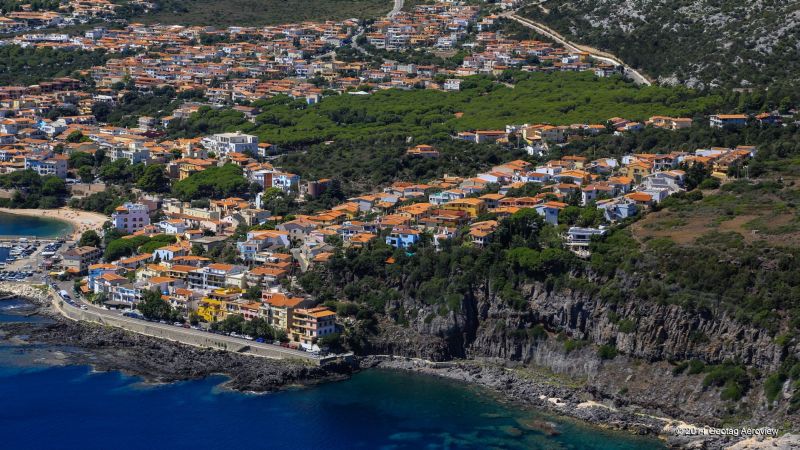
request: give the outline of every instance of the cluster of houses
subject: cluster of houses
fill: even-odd
[[[504,71],[513,68],[529,71],[576,71],[593,70],[599,76],[607,76],[617,72],[616,68],[607,64],[597,64],[591,61],[587,52],[570,52],[555,44],[532,40],[517,40],[506,37],[498,30],[501,18],[495,15],[480,16],[480,7],[444,2],[428,5],[419,5],[409,12],[400,12],[390,17],[370,24],[365,36],[367,44],[378,49],[400,51],[416,48],[433,49],[444,52],[459,48],[468,48],[472,51],[455,70],[447,71],[431,66],[402,65],[391,69],[402,78],[403,72],[422,79],[436,72],[455,77],[462,77],[480,74],[498,75]],[[451,78],[442,86],[431,84],[427,87],[442,88],[446,90],[458,90],[460,82],[459,78]],[[381,78],[378,74],[370,74],[372,79]],[[474,34],[474,40],[465,41]]]
[[[746,114],[717,114],[709,116],[709,125],[716,128],[731,127],[742,127],[751,122],[761,125],[781,125],[783,122],[783,117],[777,112],[765,112],[754,115]]]
[[[50,11],[35,9],[33,4],[21,4],[18,11],[8,11],[0,16],[0,33],[17,33],[83,23],[98,19],[110,19],[115,17],[120,4],[109,0],[67,0],[60,2],[55,10]],[[154,3],[141,0],[134,0],[129,4],[139,6],[144,12],[154,7]],[[60,38],[52,38],[56,41]]]
[[[68,273],[84,276],[80,289],[84,295],[99,299],[108,307],[125,309],[132,308],[142,299],[145,292],[155,290],[161,292],[164,301],[186,313],[195,312],[204,320],[211,322],[223,320],[230,315],[238,314],[249,320],[258,317],[285,333],[293,341],[309,349],[320,338],[336,332],[335,313],[327,308],[316,306],[311,298],[292,295],[282,286],[295,268],[289,231],[281,230],[250,231],[237,246],[240,258],[239,264],[225,264],[205,255],[224,245],[229,233],[210,237],[206,225],[214,226],[219,220],[246,213],[253,208],[246,200],[231,198],[212,201],[208,208],[192,208],[187,204],[167,200],[161,205],[165,218],[157,223],[150,223],[150,214],[158,206],[148,202],[123,204],[112,214],[111,221],[114,227],[129,234],[125,237],[168,235],[174,236],[176,241],[151,251],[100,263],[101,250],[93,247],[74,247],[62,253],[63,263]],[[269,212],[263,210],[255,212],[262,222],[269,217]],[[254,287],[259,294],[255,299],[250,294]]]
[[[456,48],[458,43],[467,37],[470,25],[475,23],[479,15],[480,7],[473,5],[464,5],[453,3],[438,2],[430,5],[417,5],[412,12],[401,11],[383,20],[376,21],[370,25],[365,35],[367,43],[375,48],[398,51],[416,47],[433,48],[444,50]]]
[[[743,146],[735,148],[713,148],[684,152],[624,155],[621,159],[609,158],[590,160],[581,156],[567,156],[536,165],[520,159],[501,164],[470,178],[447,176],[424,183],[399,181],[376,192],[354,197],[331,208],[308,215],[297,214],[287,221],[259,208],[258,199],[229,198],[209,201],[208,206],[195,206],[168,198],[142,198],[140,203],[122,204],[111,217],[112,226],[133,236],[174,235],[175,241],[152,251],[101,263],[99,248],[81,247],[68,250],[63,257],[69,272],[85,276],[81,289],[86,295],[101,296],[109,307],[133,308],[147,290],[159,289],[165,301],[186,312],[193,311],[206,321],[218,321],[236,313],[248,320],[259,317],[287,333],[291,340],[309,348],[320,338],[336,332],[335,313],[306,297],[288,291],[289,279],[317,264],[324,264],[333,256],[338,241],[345,247],[360,248],[379,238],[395,248],[410,250],[427,236],[434,247],[464,231],[466,240],[479,248],[491,243],[500,220],[524,209],[533,209],[545,222],[559,227],[561,212],[571,204],[600,209],[606,225],[637,215],[684,188],[686,173],[679,168],[684,164],[701,164],[711,168],[715,174],[725,173],[730,165],[754,156],[756,148]],[[606,228],[561,227],[565,244],[580,255],[585,255],[592,236],[605,234]],[[219,263],[214,257],[241,223],[250,228],[236,243],[236,263]],[[275,168],[252,159],[244,162],[249,177]],[[435,148],[423,145],[409,148],[409,157],[421,157],[436,152]],[[151,214],[158,209],[164,219],[150,224]],[[316,180],[315,190],[324,190],[326,180]],[[520,196],[517,192],[537,192],[530,196]],[[524,189],[532,185],[539,187],[533,191]],[[254,286],[261,296],[252,296]],[[268,222],[275,226],[258,227]]]
[[[59,78],[30,86],[0,86],[0,174],[27,169],[72,181],[72,195],[77,197],[106,189],[102,183],[76,183],[68,167],[69,156],[79,152],[142,164],[164,164],[166,176],[175,181],[226,163],[238,165],[249,182],[309,199],[319,196],[332,186],[332,179],[302,180],[264,160],[279,149],[251,135],[237,132],[215,134],[193,139],[164,140],[162,129],[210,104],[216,107],[284,94],[313,104],[321,99],[323,90],[317,81],[340,93],[367,83],[379,88],[409,88],[413,86],[450,90],[460,90],[459,76],[498,72],[514,66],[528,70],[594,70],[601,76],[615,69],[591,63],[585,54],[572,54],[545,42],[508,40],[495,31],[497,16],[480,17],[478,7],[451,3],[418,6],[369,25],[363,36],[375,47],[394,51],[419,46],[452,51],[458,44],[478,47],[457,70],[388,61],[373,67],[369,63],[322,58],[331,49],[351,42],[362,31],[357,20],[251,28],[233,27],[221,32],[210,28],[132,24],[119,30],[94,28],[81,37],[33,34],[18,36],[10,41],[23,45],[139,52],[85,71],[98,89],[86,92],[76,78]],[[377,239],[396,248],[409,250],[429,236],[431,245],[437,246],[464,230],[472,246],[489,246],[501,219],[524,209],[533,209],[546,222],[558,227],[562,211],[571,204],[601,209],[606,224],[630,218],[685,188],[684,164],[701,164],[712,169],[715,176],[724,177],[730,168],[755,154],[754,146],[639,155],[591,160],[576,155],[536,164],[516,159],[470,177],[445,176],[424,182],[401,180],[380,190],[351,198],[329,209],[284,220],[264,208],[262,193],[251,199],[235,198],[215,199],[202,206],[157,196],[140,196],[139,200],[118,206],[111,216],[111,225],[129,237],[171,235],[176,241],[143,253],[103,262],[101,249],[86,246],[68,249],[62,256],[66,272],[83,278],[81,290],[113,307],[133,308],[147,290],[158,290],[173,307],[196,314],[207,321],[220,321],[235,313],[247,319],[262,318],[301,345],[310,347],[320,338],[336,333],[336,313],[290,291],[291,277],[330,260],[338,244],[358,249]],[[644,123],[614,117],[603,124],[556,126],[548,124],[509,125],[505,130],[478,130],[458,133],[454,138],[477,143],[524,143],[531,155],[545,155],[551,146],[603,132],[635,132],[648,125],[676,131],[691,126],[692,119],[654,116]],[[99,102],[113,106],[130,90],[146,92],[160,86],[203,91],[208,102],[186,102],[166,117],[140,117],[136,129],[99,124],[91,112]],[[567,245],[583,255],[593,235],[605,234],[605,228],[560,227]],[[215,256],[242,225],[249,230],[236,242],[234,263],[221,263]],[[408,158],[439,158],[439,151],[432,145],[417,145],[406,150]],[[739,124],[734,116],[716,115],[711,118],[713,127]],[[104,8],[105,0],[74,1],[81,8]],[[256,107],[232,106],[253,121],[259,113]],[[78,114],[47,119],[49,111],[77,109]],[[463,42],[472,27],[478,30],[474,42]],[[519,196],[530,185],[538,186],[533,196]],[[441,84],[433,81],[437,75],[450,76]]]
[[[507,125],[504,130],[476,130],[459,132],[452,137],[456,139],[476,143],[494,143],[524,146],[528,153],[532,156],[541,156],[547,153],[551,147],[560,145],[589,136],[610,132],[617,134],[640,131],[647,126],[651,126],[671,130],[678,130],[687,128],[692,125],[692,118],[675,118],[663,116],[654,116],[643,122],[634,121],[618,117],[609,118],[604,124],[585,124],[585,123],[566,125],[538,124],[515,124]],[[419,156],[438,157],[438,154],[428,153],[419,153]],[[419,152],[415,147],[412,152]]]
[[[323,88],[342,93],[366,86],[375,89],[406,89],[417,88],[459,90],[461,77],[478,74],[496,74],[510,68],[534,71],[571,70],[594,70],[600,77],[616,72],[612,66],[593,64],[585,53],[571,53],[553,44],[536,41],[522,41],[505,38],[496,28],[499,18],[494,16],[479,17],[479,7],[450,2],[438,2],[430,5],[417,5],[412,12],[402,12],[372,23],[365,32],[356,20],[330,21],[322,23],[309,22],[263,27],[230,27],[224,30],[202,27],[131,24],[121,29],[98,27],[77,36],[61,33],[27,33],[8,39],[5,43],[62,49],[103,50],[113,55],[131,51],[132,56],[114,58],[85,72],[97,88],[93,97],[81,96],[75,99],[83,103],[82,111],[90,111],[92,103],[104,102],[112,106],[126,93],[110,89],[121,83],[136,90],[145,92],[161,86],[172,86],[179,92],[190,90],[202,91],[211,104],[222,106],[285,94],[314,104],[322,98]],[[332,50],[347,44],[358,45],[353,41],[358,37],[365,38],[369,44],[381,49],[435,48],[448,52],[461,47],[474,50],[457,69],[450,69],[432,65],[405,64],[387,60],[376,64],[368,58],[339,61]],[[154,125],[166,126],[173,117],[167,117]],[[464,41],[467,36],[475,33],[476,40]],[[446,77],[447,83],[434,78],[438,76]],[[59,14],[44,12],[31,14]]]

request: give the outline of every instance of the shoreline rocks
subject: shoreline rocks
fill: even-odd
[[[651,414],[634,404],[621,405],[609,399],[598,402],[585,386],[572,386],[550,374],[537,373],[535,368],[521,366],[507,367],[496,361],[488,363],[472,360],[436,362],[406,357],[372,355],[358,358],[356,365],[342,364],[320,367],[300,361],[266,359],[217,350],[199,348],[99,325],[66,320],[51,309],[49,296],[42,290],[29,285],[0,283],[0,292],[10,292],[35,304],[41,314],[54,319],[53,324],[9,323],[0,325],[0,340],[33,342],[78,348],[79,352],[68,352],[64,360],[66,364],[87,364],[100,371],[116,370],[142,377],[145,382],[160,383],[196,379],[222,374],[229,378],[223,386],[233,390],[258,393],[272,392],[292,386],[305,386],[346,379],[356,371],[379,367],[437,376],[485,388],[498,395],[502,400],[537,408],[557,415],[574,418],[596,426],[627,431],[634,434],[659,436],[672,448],[720,449],[747,440],[748,449],[758,445],[771,445],[771,441],[729,436],[692,436],[676,432],[691,427],[685,423]],[[792,439],[798,435],[786,435],[787,439]]]
[[[44,290],[29,284],[17,283],[2,281],[0,284],[0,297],[18,297],[26,300],[40,308],[48,308],[50,304],[50,298],[48,293]]]
[[[740,436],[693,435],[682,432],[688,429],[703,431],[703,427],[697,427],[675,419],[648,414],[634,405],[621,407],[586,399],[587,393],[577,387],[571,387],[555,382],[551,377],[533,372],[470,360],[443,362],[432,362],[420,359],[384,355],[363,357],[359,360],[361,369],[378,368],[408,371],[467,383],[485,388],[500,396],[501,400],[535,408],[557,415],[573,418],[599,427],[626,431],[633,434],[658,436],[671,448],[683,448],[715,450],[728,448],[736,444],[738,448],[793,448],[794,442],[800,442],[800,434],[787,434],[776,439]],[[741,446],[744,441],[748,446]]]
[[[226,351],[200,348],[129,332],[114,328],[56,318],[53,323],[9,323],[0,325],[0,340],[21,339],[28,343],[41,343],[80,349],[68,354],[69,363],[79,365],[91,365],[95,370],[104,371],[118,370],[124,373],[141,377],[146,382],[171,382],[198,379],[213,375],[223,374],[229,378],[225,386],[239,391],[270,392],[292,385],[309,385],[344,379],[352,373],[353,368],[347,364],[330,365],[321,367],[297,360],[274,360],[243,355]]]

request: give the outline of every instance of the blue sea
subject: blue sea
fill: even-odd
[[[72,232],[72,225],[67,222],[51,218],[4,213],[0,212],[0,236],[28,236],[46,238],[57,237]]]
[[[324,449],[459,449],[463,448],[550,449],[644,449],[665,448],[659,441],[593,428],[568,419],[560,419],[529,409],[500,402],[486,391],[439,378],[386,370],[371,370],[360,373],[345,381],[263,395],[238,393],[224,389],[224,377],[149,386],[137,378],[116,372],[94,373],[88,366],[52,365],[35,356],[60,349],[35,347],[24,351],[15,345],[0,346],[0,423],[2,427],[2,448],[7,449]],[[547,435],[552,425],[560,434],[556,436]]]

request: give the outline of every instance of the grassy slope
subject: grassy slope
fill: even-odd
[[[649,284],[638,289],[657,300],[675,302],[694,308],[725,309],[732,310],[737,318],[776,333],[795,330],[800,323],[800,285],[796,277],[800,252],[800,191],[797,184],[800,180],[799,135],[795,129],[750,131],[750,141],[759,144],[759,153],[747,172],[758,177],[727,182],[719,189],[705,191],[702,200],[691,202],[683,200],[665,202],[666,209],[649,215],[631,226],[632,235],[646,250],[641,261],[649,261],[637,269],[644,272],[652,271]]]
[[[392,7],[391,0],[223,0],[160,0],[158,11],[135,17],[131,20],[148,23],[178,24],[182,25],[241,26],[271,25],[312,20],[324,21],[351,18],[375,18],[387,13]]]

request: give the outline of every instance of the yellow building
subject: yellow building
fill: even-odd
[[[215,161],[192,158],[185,158],[175,162],[179,164],[179,179],[182,180],[189,177],[193,174],[204,170],[215,165]]]
[[[198,306],[197,312],[206,322],[212,322],[224,320],[228,314],[238,312],[238,307],[231,307],[241,295],[241,289],[235,288],[228,289],[219,289],[215,290],[201,300]]]
[[[642,178],[650,174],[651,172],[651,165],[640,161],[634,161],[625,168],[625,176],[626,176],[634,180],[638,183],[641,182]]]
[[[224,320],[227,314],[225,304],[225,302],[221,300],[208,298],[206,297],[201,300],[196,312],[205,322],[214,322]]]
[[[466,212],[472,219],[487,212],[487,206],[485,202],[478,198],[465,198],[451,201],[442,205],[441,209],[461,211]]]

